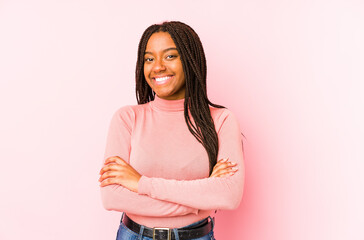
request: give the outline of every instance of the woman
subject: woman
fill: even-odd
[[[232,112],[222,106],[211,103],[207,98],[206,87],[206,61],[201,41],[192,28],[181,22],[174,21],[151,25],[146,29],[141,38],[138,48],[138,56],[136,68],[136,93],[138,105],[120,107],[112,117],[108,134],[103,166],[100,171],[101,193],[104,209],[123,212],[117,236],[117,240],[132,239],[200,239],[198,240],[215,239],[213,231],[214,222],[210,215],[216,209],[234,209],[238,207],[243,194],[244,170],[242,144],[238,120]]]

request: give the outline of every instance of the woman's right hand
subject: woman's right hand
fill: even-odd
[[[236,167],[237,163],[231,163],[227,158],[225,159],[221,159],[217,161],[216,165],[215,165],[211,174],[210,177],[221,177],[230,176],[234,175],[238,168]]]

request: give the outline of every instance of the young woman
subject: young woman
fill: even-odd
[[[175,239],[179,240],[194,239],[202,240],[215,239],[213,230],[214,222],[210,215],[216,209],[234,209],[238,207],[243,194],[244,172],[242,141],[239,124],[235,115],[225,107],[211,103],[207,97],[206,86],[206,62],[203,48],[199,37],[191,27],[181,22],[172,21],[152,25],[145,30],[139,43],[136,70],[136,94],[138,105],[121,106],[112,117],[107,138],[106,150],[99,180],[103,205],[105,209],[123,212],[116,240],[135,239]]]

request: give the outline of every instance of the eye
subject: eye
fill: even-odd
[[[170,59],[172,59],[178,57],[175,55],[169,55],[165,58]]]
[[[154,60],[151,58],[145,58],[145,62],[150,62]]]

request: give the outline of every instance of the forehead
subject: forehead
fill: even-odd
[[[176,48],[176,46],[173,40],[168,32],[157,32],[152,34],[147,43],[146,50],[148,52],[160,52],[166,49],[171,48]]]

